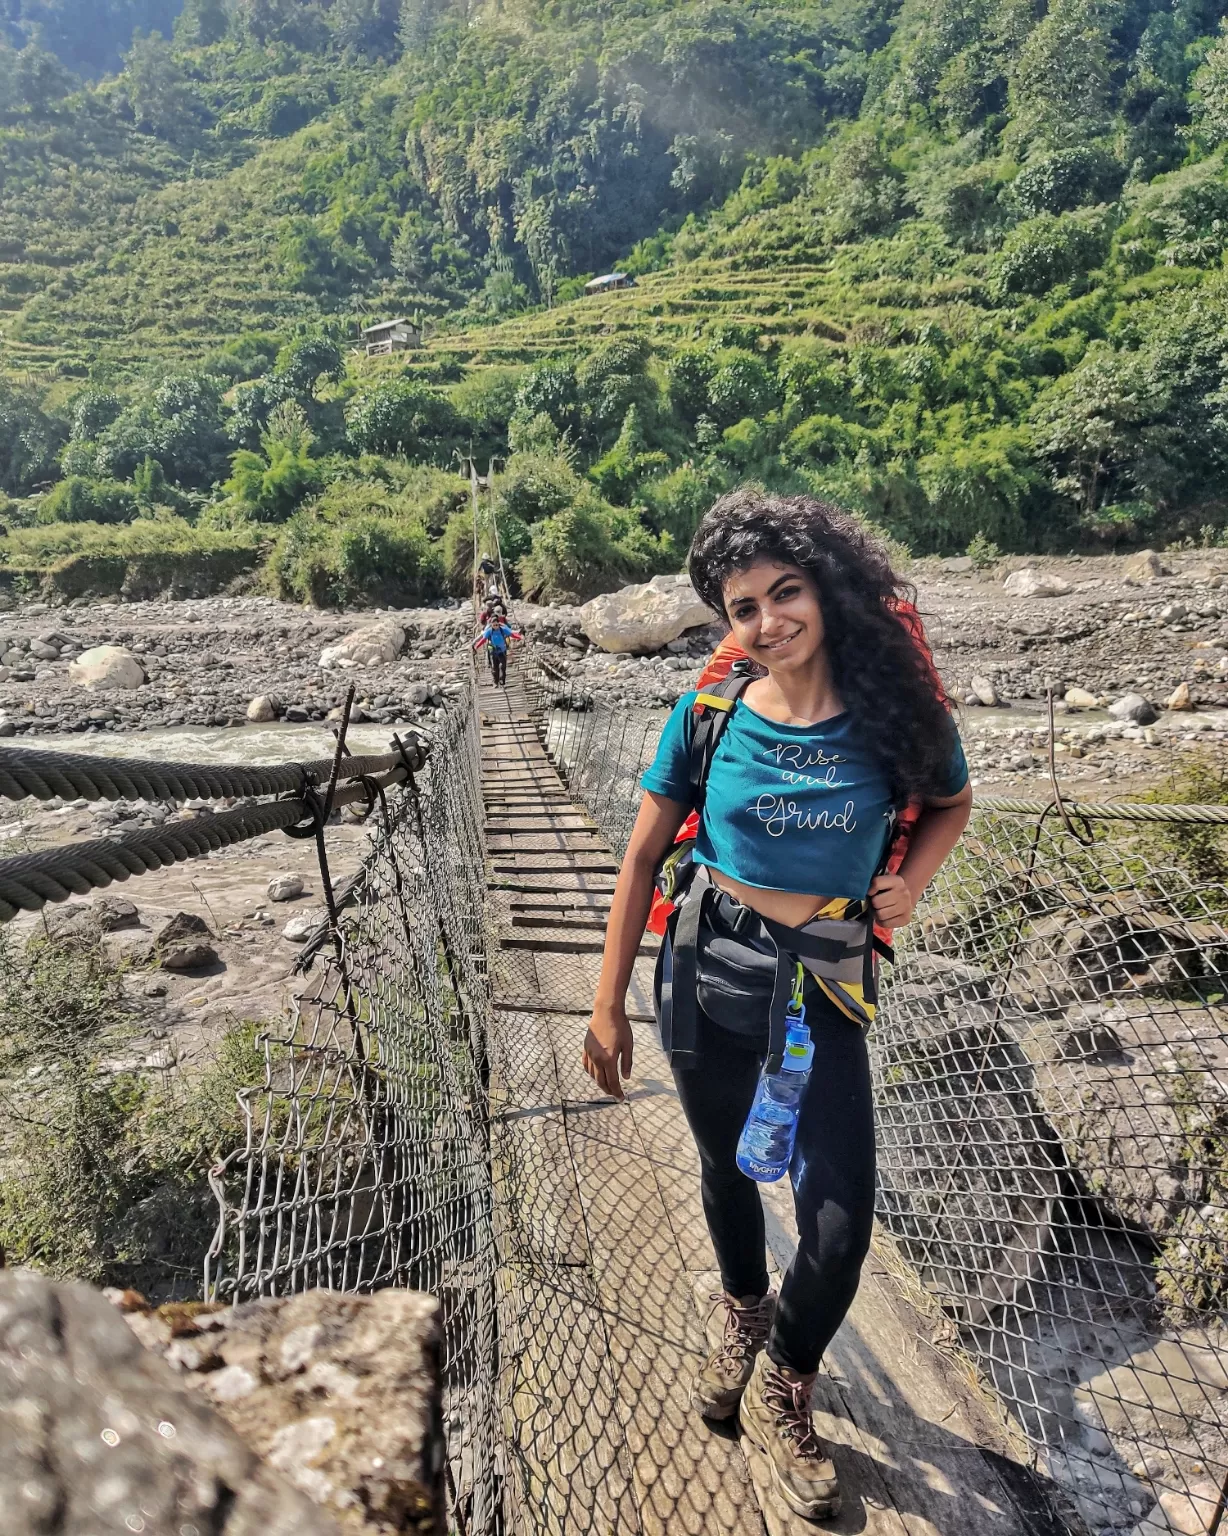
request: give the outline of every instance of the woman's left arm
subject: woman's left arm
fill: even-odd
[[[900,927],[909,921],[923,893],[958,841],[970,817],[972,802],[971,784],[966,784],[957,796],[928,800],[917,821],[904,859],[897,873],[877,875],[869,888],[876,919],[887,927]]]

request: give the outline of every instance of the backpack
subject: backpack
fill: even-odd
[[[647,923],[647,930],[663,937],[669,919],[681,897],[690,886],[696,872],[693,856],[698,829],[698,817],[702,811],[707,781],[717,746],[737,702],[751,682],[764,674],[751,661],[743,658],[735,661],[723,680],[698,691],[692,711],[693,721],[690,751],[689,783],[692,812],[688,820],[689,836],[685,827],[658,867],[654,880],[655,892]]]

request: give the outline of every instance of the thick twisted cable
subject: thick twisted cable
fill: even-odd
[[[1170,805],[1141,802],[1080,802],[1064,800],[1066,810],[1072,816],[1088,820],[1109,820],[1166,823],[1228,824],[1228,805]],[[1038,816],[1051,809],[1054,802],[992,796],[978,797],[974,801],[974,810],[1030,816]]]
[[[6,748],[0,749],[0,798],[115,799],[162,801],[292,793],[327,781],[333,767],[333,758],[304,763],[260,767],[166,763],[135,759],[100,758],[85,754]],[[338,777],[348,779],[387,772],[402,760],[397,753],[371,757],[348,757],[343,759]]]
[[[221,814],[196,817],[110,839],[95,839],[0,861],[0,922],[11,921],[20,910],[37,911],[47,903],[62,901],[74,894],[84,895],[92,890],[264,834],[295,825],[312,814],[305,800],[294,798],[239,807]],[[336,794],[335,806],[366,798],[362,784],[350,784]],[[406,770],[399,763],[380,781],[385,787],[405,782]]]

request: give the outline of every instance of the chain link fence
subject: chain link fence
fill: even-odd
[[[917,1280],[940,1306],[939,1342],[975,1365],[1042,1467],[1068,1489],[1092,1532],[1212,1532],[1220,1525],[1228,1468],[1228,834],[1225,807],[1079,806],[1064,817],[1052,804],[980,800],[967,833],[900,940],[871,1042],[879,1126],[879,1219]],[[615,849],[624,850],[664,713],[594,700],[540,662],[526,666],[526,683],[552,756]]]
[[[450,1528],[467,1536],[484,1536],[502,1529],[502,1483],[496,1314],[496,1270],[488,1108],[490,989],[487,956],[478,714],[471,688],[437,729],[429,761],[417,781],[389,792],[372,809],[372,846],[336,934],[323,942],[285,1035],[264,1038],[265,1082],[241,1094],[246,1141],[210,1174],[220,1217],[206,1263],[206,1294],[235,1301],[320,1287],[353,1292],[395,1284],[430,1292],[440,1299]]]

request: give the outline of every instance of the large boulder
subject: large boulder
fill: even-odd
[[[213,1403],[251,1449],[336,1520],[348,1536],[389,1536],[393,1532],[444,1536],[442,1488],[443,1446],[439,1387],[439,1306],[434,1297],[390,1287],[364,1297],[317,1291],[289,1298],[258,1301],[199,1318],[194,1335],[179,1317],[165,1331],[167,1357],[200,1374],[198,1391]],[[148,1330],[160,1321],[156,1314],[142,1324]]]
[[[628,586],[616,592],[598,596],[579,609],[582,632],[605,652],[651,652],[659,649],[688,629],[710,622],[714,615],[695,592],[687,575],[657,575],[647,583]]]
[[[1004,591],[1008,596],[1030,598],[1052,597],[1067,595],[1072,590],[1069,583],[1054,574],[1027,567],[1013,572],[1004,581]]]
[[[1108,713],[1115,719],[1141,726],[1146,726],[1155,722],[1160,716],[1152,703],[1140,694],[1131,691],[1109,706]]]
[[[392,620],[380,620],[372,624],[363,626],[340,641],[325,648],[321,654],[319,664],[322,669],[353,666],[373,666],[391,663],[398,657],[405,643],[405,629]]]
[[[95,1290],[80,1284],[58,1284],[29,1270],[0,1271],[0,1482],[6,1536],[35,1536],[53,1530],[64,1536],[100,1536],[104,1532],[210,1532],[222,1536],[340,1536],[340,1524],[288,1476],[261,1459],[249,1433],[232,1429],[203,1395],[140,1343],[118,1311]]]
[[[1169,573],[1156,551],[1148,549],[1136,553],[1126,560],[1123,572],[1123,578],[1130,583],[1149,583]]]
[[[104,645],[84,651],[69,667],[69,677],[72,682],[90,689],[133,689],[141,687],[146,681],[144,670],[131,652],[123,647]]]

